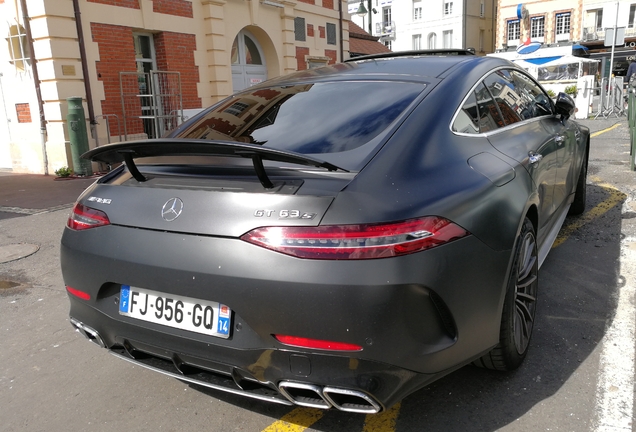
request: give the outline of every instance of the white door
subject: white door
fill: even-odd
[[[233,92],[239,91],[266,80],[267,78],[267,73],[264,55],[262,50],[256,39],[247,30],[241,30],[233,42],[231,55],[232,71]]]

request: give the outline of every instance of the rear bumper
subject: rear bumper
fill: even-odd
[[[413,391],[435,380],[439,376],[422,374],[366,360],[356,360],[352,369],[352,358],[332,355],[308,355],[278,350],[246,350],[234,355],[232,365],[171,351],[129,339],[118,337],[116,342],[107,351],[121,359],[188,383],[272,403],[327,409],[334,407],[342,411],[362,413],[376,413],[392,405]],[[100,346],[102,338],[98,331],[72,317],[71,324],[88,339]],[[321,377],[317,384],[316,377]],[[306,372],[313,377],[305,376]]]
[[[66,229],[61,243],[62,270],[66,285],[91,294],[88,302],[70,295],[72,319],[97,333],[105,348],[138,363],[204,386],[208,375],[222,378],[230,391],[247,392],[254,387],[276,401],[290,401],[280,391],[281,385],[303,401],[313,391],[330,406],[334,405],[324,394],[325,386],[338,402],[351,400],[338,390],[359,392],[356,401],[366,394],[372,401],[363,410],[389,406],[413,391],[476,358],[496,344],[509,252],[495,252],[472,236],[422,253],[396,258],[359,261],[324,261],[302,260],[260,248],[235,239],[204,237],[112,226],[78,232]],[[232,308],[232,332],[227,340],[175,329],[118,315],[118,295],[122,283],[167,293],[220,302]],[[353,343],[364,347],[358,352],[323,351],[284,346],[271,335],[280,334]],[[317,391],[294,387],[295,383],[317,387]]]

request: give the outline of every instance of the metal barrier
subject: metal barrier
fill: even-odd
[[[623,89],[623,77],[612,77],[612,79],[604,78],[602,79],[600,87],[595,89],[599,94],[600,98],[596,114],[593,119],[596,119],[600,116],[607,118],[613,115],[619,117],[626,114],[625,109],[625,95]]]
[[[630,133],[630,170],[635,171],[635,162],[634,158],[636,154],[635,152],[636,144],[636,81],[633,81],[628,84],[628,122]]]

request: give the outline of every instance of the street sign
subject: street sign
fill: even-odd
[[[614,43],[614,46],[625,45],[625,27],[620,27],[616,28],[617,32],[616,33],[616,39],[614,42],[614,28],[610,27],[605,29],[605,33],[604,46],[609,47]]]

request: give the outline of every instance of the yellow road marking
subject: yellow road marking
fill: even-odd
[[[552,247],[555,248],[561,245],[572,233],[591,221],[599,217],[626,199],[626,195],[615,187],[606,183],[597,183],[597,185],[605,189],[609,194],[608,198],[575,220],[563,226],[559,234]],[[592,177],[593,181],[600,181],[599,177]]]
[[[295,408],[280,419],[266,428],[261,432],[302,432],[320,419],[325,412],[324,410],[307,408]]]
[[[371,414],[366,416],[364,425],[363,432],[393,432],[395,429],[397,418],[399,414],[401,404],[399,403],[388,410],[378,414]]]
[[[613,126],[603,130],[595,132],[590,135],[591,138],[598,136],[615,128],[621,125],[622,124],[618,123],[614,125]]]

